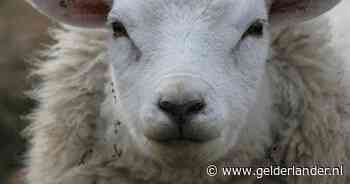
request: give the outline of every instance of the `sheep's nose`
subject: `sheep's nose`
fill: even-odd
[[[180,101],[173,99],[167,98],[166,96],[161,98],[160,99],[158,105],[159,109],[160,109],[170,117],[174,122],[178,124],[182,124],[186,122],[189,118],[198,114],[203,111],[206,105],[205,101],[201,98],[190,98],[184,99]]]

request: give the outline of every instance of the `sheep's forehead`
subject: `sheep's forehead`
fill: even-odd
[[[122,22],[132,24],[141,24],[153,26],[161,22],[172,21],[176,24],[176,21],[187,21],[193,23],[204,21],[204,22],[227,21],[233,24],[245,26],[246,23],[257,17],[267,17],[265,5],[265,1],[259,0],[181,0],[119,0],[114,3],[110,16],[111,17],[115,17],[121,19]]]

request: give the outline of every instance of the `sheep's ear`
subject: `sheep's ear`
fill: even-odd
[[[61,22],[67,24],[75,26],[91,28],[95,28],[103,26],[105,24],[107,15],[109,12],[112,4],[112,0],[25,0],[28,2],[41,12],[52,18]]]
[[[272,25],[286,25],[298,22],[305,21],[318,16],[324,13],[332,8],[338,4],[342,0],[269,0],[268,5],[270,8],[270,17]]]

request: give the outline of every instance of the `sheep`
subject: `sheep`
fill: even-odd
[[[340,176],[265,176],[261,178],[254,176],[224,176],[221,167],[243,167],[260,168],[272,166],[288,167],[295,166],[306,167],[321,166],[346,168],[349,156],[348,133],[348,95],[345,57],[341,57],[344,51],[332,38],[332,26],[327,16],[320,16],[338,4],[339,0],[277,0],[273,1],[249,0],[242,1],[212,0],[156,0],[152,1],[130,0],[105,1],[101,0],[28,0],[36,9],[64,25],[50,32],[57,42],[43,54],[45,61],[38,62],[33,74],[41,77],[42,83],[33,90],[32,95],[40,104],[30,116],[32,123],[28,130],[31,140],[31,148],[28,154],[28,173],[26,177],[29,184],[130,184],[134,183],[221,184],[227,183],[250,184],[261,182],[272,184],[278,183],[311,184],[344,184],[350,181],[344,173]],[[213,164],[218,169],[216,175],[211,171]]]

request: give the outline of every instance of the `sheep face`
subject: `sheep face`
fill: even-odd
[[[267,59],[269,44],[269,34],[266,22],[268,17],[265,2],[258,0],[232,1],[204,1],[200,0],[184,1],[156,1],[152,2],[120,0],[113,8],[109,16],[109,21],[113,30],[109,44],[109,60],[112,70],[111,77],[113,81],[117,99],[116,107],[121,121],[125,123],[135,141],[143,152],[152,157],[168,162],[176,162],[180,159],[197,162],[215,160],[235,145],[242,128],[247,122],[247,114],[255,105],[259,85],[264,73],[264,66]]]

